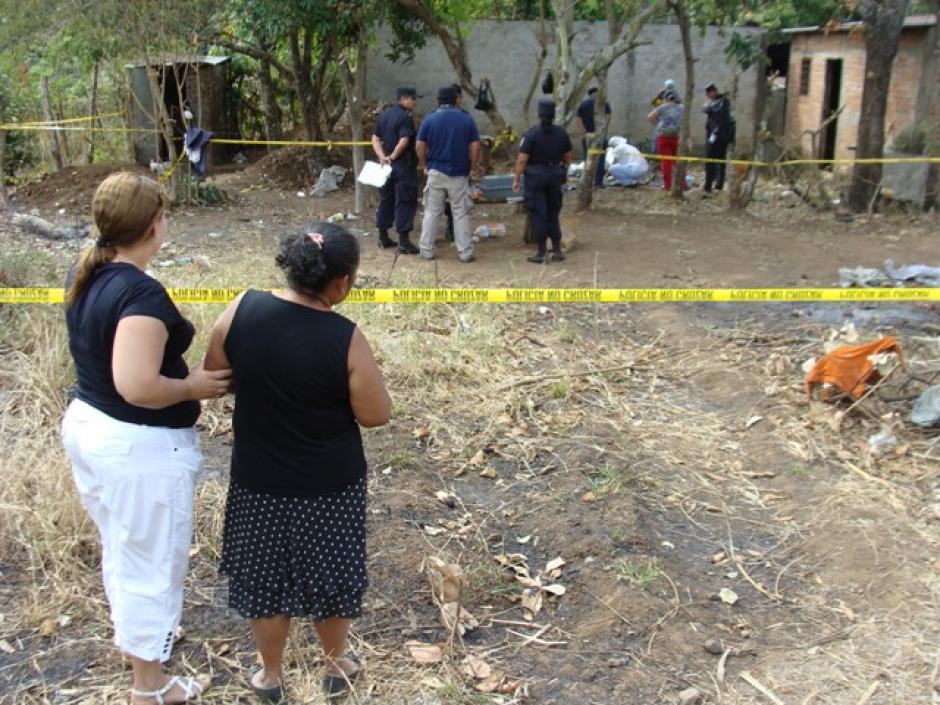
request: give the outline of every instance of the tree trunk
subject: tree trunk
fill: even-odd
[[[467,60],[465,44],[459,33],[455,36],[441,23],[432,10],[421,0],[398,0],[399,4],[413,16],[427,26],[429,30],[439,38],[451,64],[456,72],[458,80],[464,92],[473,99],[477,98],[479,93]],[[504,119],[498,109],[496,97],[491,90],[492,107],[484,112],[497,132],[504,133],[510,129],[509,125]]]
[[[673,0],[672,5],[676,15],[682,42],[685,66],[685,73],[686,83],[677,157],[684,157],[690,155],[692,151],[691,118],[692,103],[694,99],[694,57],[691,42],[690,20],[687,11],[685,0]],[[672,198],[683,199],[686,179],[686,162],[681,160],[676,162],[673,171],[673,181],[671,189]]]
[[[929,29],[925,49],[925,58],[923,66],[924,76],[937,76],[940,69],[940,28],[936,25]],[[940,205],[940,164],[932,163],[928,167],[928,173],[926,189],[925,209],[932,209]],[[925,116],[934,116],[940,114],[940,90],[939,81],[934,80],[928,85],[924,98],[923,107],[919,114]],[[928,127],[927,146],[927,156],[940,157],[940,120],[936,120]],[[929,11],[935,15],[940,14],[940,0],[933,0]]]
[[[758,85],[751,135],[752,151],[746,157],[758,162],[765,157],[764,143],[768,136],[765,125],[767,118],[768,103],[772,92],[773,78],[769,77],[760,81]],[[753,199],[760,173],[760,168],[752,165],[748,169],[742,182],[735,166],[728,164],[729,198],[729,212],[743,212]],[[732,110],[736,103],[739,73],[736,71],[732,86]],[[735,160],[739,155],[736,144],[732,144],[729,153],[729,161]]]
[[[562,126],[566,126],[574,119],[577,105],[591,83],[600,78],[619,57],[636,48],[652,42],[638,39],[643,26],[660,11],[663,3],[659,0],[655,0],[644,5],[630,4],[633,13],[628,22],[613,15],[613,5],[608,2],[608,16],[615,21],[608,21],[609,44],[594,53],[579,67],[575,64],[572,52],[574,5],[570,0],[552,0],[552,7],[555,15],[558,52],[556,60],[556,103]],[[616,32],[611,32],[611,26],[616,27]]]
[[[93,79],[91,100],[90,113],[91,116],[97,116],[97,111],[98,87],[100,63],[96,60],[93,67]],[[92,129],[89,132],[89,142],[86,162],[89,164],[94,164],[95,141],[96,133],[94,128],[99,124],[97,120],[92,120],[91,125]]]
[[[271,72],[272,68],[270,62],[266,59],[259,59],[259,91],[264,110],[265,134],[267,140],[281,140],[283,136],[282,125],[283,115],[277,100],[276,86]],[[269,53],[269,48],[262,38],[256,40],[258,49],[265,54]]]
[[[585,159],[585,166],[582,175],[576,211],[580,212],[589,209],[592,203],[595,178],[595,173],[603,157],[603,153],[607,136],[607,117],[606,112],[607,98],[606,93],[608,85],[607,78],[609,63],[597,75],[598,91],[595,96],[595,108],[594,112],[595,132],[589,143],[589,149]],[[608,36],[608,46],[615,45],[624,25],[617,17],[613,0],[605,0],[605,11],[607,20]]]
[[[5,209],[8,205],[6,190],[5,157],[7,133],[5,130],[0,130],[0,209]],[[0,123],[6,123],[6,109],[2,92],[0,95]]]
[[[527,124],[529,119],[529,112],[533,96],[539,84],[545,60],[548,54],[548,35],[545,22],[545,0],[539,0],[539,7],[540,17],[539,32],[535,35],[540,47],[537,64],[523,103],[522,112]]]
[[[363,138],[363,114],[365,83],[365,71],[367,51],[367,39],[364,27],[360,32],[360,37],[355,48],[356,64],[354,72],[350,67],[350,61],[353,50],[348,49],[343,54],[338,63],[338,69],[342,82],[348,105],[352,137],[353,142],[361,142]],[[364,161],[363,146],[355,145],[353,149],[353,177],[355,185],[355,211],[358,215],[365,210],[365,196],[364,187],[357,178],[362,169]]]
[[[289,41],[291,64],[295,88],[300,105],[305,139],[311,141],[322,139],[317,119],[317,106],[318,98],[315,93],[311,78],[312,61],[310,51],[312,50],[309,33],[305,32],[303,44],[299,35],[299,30],[295,30],[290,34]]]
[[[153,113],[156,118],[154,122],[159,126],[163,139],[167,146],[168,156],[171,166],[175,166],[178,155],[173,130],[173,123],[163,99],[163,89],[156,77],[156,70],[153,66],[153,62],[148,53],[146,74],[153,101]],[[170,191],[174,199],[179,199],[181,195],[180,190],[180,173],[178,168],[172,170],[170,181]],[[161,67],[165,79],[165,67]]]
[[[54,119],[49,93],[49,85],[47,76],[40,77],[40,99],[45,121],[52,123]],[[63,169],[63,160],[59,143],[58,134],[53,128],[49,130],[50,145],[52,157],[57,171]]]
[[[863,0],[859,6],[865,30],[866,62],[856,148],[856,159],[879,159],[883,157],[885,130],[885,118],[894,58],[897,53],[908,0]],[[881,182],[883,166],[879,164],[855,164],[848,199],[849,207],[856,212],[866,212],[874,201]]]

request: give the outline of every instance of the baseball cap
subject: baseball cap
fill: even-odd
[[[457,92],[452,84],[448,84],[439,88],[437,94],[437,100],[446,103],[454,103],[457,97]]]
[[[718,90],[717,86],[714,83],[710,83],[709,85],[705,87],[705,92],[708,93],[708,92],[713,90],[717,92]]]

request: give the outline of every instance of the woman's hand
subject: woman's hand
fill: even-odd
[[[203,364],[199,363],[190,373],[185,380],[189,391],[189,399],[194,400],[220,398],[230,391],[232,384],[232,373],[231,369],[208,370],[204,369]]]
[[[517,193],[521,191],[521,181],[519,175],[514,175],[512,186],[512,190]]]

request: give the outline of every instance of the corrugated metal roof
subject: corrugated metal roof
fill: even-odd
[[[182,64],[194,64],[217,65],[224,63],[231,59],[227,56],[215,55],[173,54],[166,53],[153,56],[148,64],[152,66]],[[148,65],[146,59],[135,63],[127,64],[124,68],[133,68],[142,67]]]
[[[781,31],[786,34],[814,33],[821,32],[841,32],[850,31],[864,25],[859,21],[843,22],[834,27],[830,28],[823,26],[815,26],[788,28]],[[933,14],[922,14],[918,15],[911,15],[905,18],[903,27],[906,29],[919,28],[928,28],[937,25],[937,15]]]

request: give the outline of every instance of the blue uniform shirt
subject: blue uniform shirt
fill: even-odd
[[[577,109],[577,116],[581,118],[583,124],[586,132],[594,133],[596,128],[595,119],[596,98],[592,96],[582,100]],[[605,102],[605,115],[611,114],[611,108],[609,102]]]
[[[422,120],[416,139],[427,144],[427,168],[434,169],[450,176],[467,176],[470,172],[470,144],[479,141],[480,137],[473,119],[465,112],[453,106],[442,106]]]
[[[395,105],[383,111],[376,122],[373,133],[381,139],[386,155],[391,155],[399,140],[404,137],[411,137],[407,149],[393,163],[400,163],[407,166],[415,166],[417,161],[414,143],[415,129],[412,115],[400,105]]]
[[[520,148],[520,152],[529,155],[528,165],[550,165],[555,166],[561,164],[563,155],[573,150],[571,139],[564,129],[557,125],[552,125],[547,131],[538,126],[531,128],[524,134]]]

